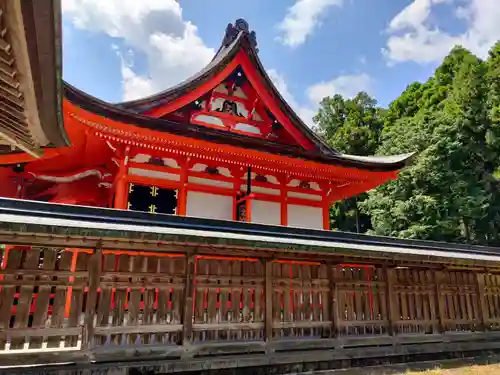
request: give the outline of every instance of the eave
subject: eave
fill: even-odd
[[[60,147],[70,145],[63,123],[61,107],[62,100],[61,79],[61,42],[60,5],[59,0],[44,0],[10,1],[2,0],[0,4],[0,23],[1,27],[0,40],[0,139],[13,150],[19,149],[36,158],[42,156],[44,147]]]
[[[339,154],[326,154],[319,151],[308,151],[296,146],[290,146],[226,131],[185,123],[174,122],[170,120],[155,118],[130,111],[102,101],[87,94],[65,83],[65,97],[67,101],[64,106],[66,113],[77,117],[81,120],[100,125],[104,128],[115,129],[120,133],[122,138],[131,137],[146,132],[153,131],[150,137],[152,144],[157,139],[168,139],[170,135],[210,142],[214,144],[235,146],[243,149],[260,151],[275,155],[279,155],[297,159],[315,162],[330,166],[336,166],[374,172],[394,172],[400,170],[410,161],[413,154],[408,154],[386,157],[355,157]]]
[[[37,237],[51,239],[59,246],[91,247],[93,243],[106,241],[106,248],[114,248],[122,250],[128,247],[134,248],[140,243],[153,243],[155,250],[164,249],[173,250],[173,245],[188,245],[197,247],[201,252],[205,246],[213,252],[213,248],[227,248],[252,249],[260,252],[273,251],[288,252],[296,258],[299,253],[308,254],[344,256],[387,260],[393,263],[406,261],[494,268],[500,267],[500,249],[493,247],[394,238],[333,231],[316,230],[176,216],[78,206],[65,205],[0,198],[0,234],[5,240],[11,233],[11,242],[20,244],[25,239],[27,244],[33,244]]]

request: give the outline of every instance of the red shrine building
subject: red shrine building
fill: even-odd
[[[6,62],[18,60],[33,61],[34,57],[26,53],[23,58],[21,46],[13,49],[18,55],[9,57],[6,51],[0,51],[3,70],[0,86],[3,100],[0,104],[0,130],[9,142],[0,149],[0,196],[65,204],[93,206],[130,210],[316,229],[330,229],[329,208],[332,203],[374,188],[395,177],[411,155],[368,157],[342,154],[326,145],[297,115],[284,100],[268,76],[259,58],[255,34],[243,19],[227,26],[221,46],[211,62],[193,77],[167,90],[143,99],[111,105],[64,83],[59,90],[57,86],[58,71],[46,71],[44,80],[35,81],[33,93],[22,93],[16,97],[14,80],[6,76]],[[37,98],[37,91],[44,94],[49,114],[30,110],[28,99],[21,103],[19,98]],[[28,118],[21,129],[18,118]],[[11,77],[26,77],[21,70]],[[57,61],[57,51],[52,51],[53,61]],[[30,77],[41,78],[32,71]]]

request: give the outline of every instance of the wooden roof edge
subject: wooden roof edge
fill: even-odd
[[[396,261],[411,258],[425,260],[446,261],[455,264],[493,264],[500,265],[500,248],[494,247],[375,236],[351,233],[247,223],[210,219],[157,214],[90,207],[65,205],[1,198],[0,203],[0,230],[15,233],[37,233],[51,236],[62,235],[66,238],[73,236],[122,238],[137,242],[145,241],[172,242],[180,243],[184,241],[210,245],[249,246],[254,249],[285,248],[295,252],[344,254],[363,255],[375,258],[382,257]]]
[[[13,71],[12,79],[17,85],[17,92],[1,107],[11,116],[15,116],[17,122],[11,122],[2,127],[2,136],[12,147],[16,147],[36,158],[43,154],[42,148],[46,147],[70,145],[62,119],[61,44],[61,12],[59,0],[27,0],[25,1],[7,1],[2,3],[3,17],[6,31],[5,36],[9,45],[8,55],[10,56],[9,66]]]
[[[66,133],[62,119],[61,44],[61,14],[59,0],[27,0],[25,1],[7,1],[2,3],[2,18],[6,32],[3,35],[9,48],[6,53],[10,58],[9,62],[4,61],[12,71],[12,84],[16,84],[15,88],[16,92],[11,91],[2,105],[3,119],[1,130],[1,137],[9,144],[13,151],[17,148],[36,158],[41,156],[45,147],[56,147],[69,145],[69,139]]]
[[[58,147],[70,146],[70,141],[64,126],[62,111],[63,90],[62,77],[62,37],[61,0],[28,0],[20,2],[27,46],[27,52],[30,65],[33,84],[32,89],[36,98],[36,104],[38,109],[40,128],[39,132],[45,136],[47,143],[41,146],[51,145]]]
[[[174,98],[178,97],[188,90],[194,85],[197,85],[199,81],[207,81],[222,65],[226,66],[239,50],[240,44],[246,34],[241,31],[231,42],[225,45],[224,42],[214,56],[210,63],[202,69],[178,84],[159,92],[146,97],[128,101],[116,103],[113,105],[136,112],[144,112],[169,102]]]
[[[265,86],[268,86],[273,95],[277,100],[281,108],[280,108],[290,120],[292,124],[302,131],[315,145],[321,152],[327,155],[340,155],[340,152],[331,147],[306,124],[298,115],[295,111],[283,97],[269,76],[260,59],[255,48],[249,48],[248,50],[249,56],[254,62],[259,72],[263,78],[263,82]]]

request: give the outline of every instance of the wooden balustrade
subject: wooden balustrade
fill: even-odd
[[[17,360],[29,357],[30,353],[57,353],[57,358],[63,358],[63,353],[84,353],[87,358],[112,358],[112,354],[126,351],[171,354],[180,358],[228,352],[273,352],[292,348],[322,347],[339,350],[350,345],[386,344],[435,340],[453,333],[493,333],[500,328],[500,275],[468,270],[442,270],[424,267],[390,267],[378,264],[335,264],[324,262],[197,255],[191,252],[171,254],[164,252],[114,251],[103,249],[68,249],[48,247],[11,247],[2,250],[2,269],[0,273],[0,354],[16,354]]]

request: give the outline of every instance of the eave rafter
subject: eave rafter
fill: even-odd
[[[19,2],[5,1],[0,1],[0,96],[1,100],[0,107],[0,138],[14,149],[18,148],[35,157],[39,157],[42,153],[39,145],[48,142],[42,133],[37,138],[33,134],[36,128],[40,128],[38,112],[34,92],[30,90],[31,76],[31,70],[27,51],[26,38]]]
[[[13,151],[23,151],[33,158],[39,158],[44,152],[43,148],[53,146],[68,146],[69,141],[62,125],[60,108],[61,100],[61,87],[59,58],[60,48],[59,22],[57,0],[26,0],[20,1],[0,0],[0,145],[9,145]]]
[[[275,173],[281,173],[284,169],[292,171],[294,175],[306,178],[314,178],[319,176],[336,181],[336,185],[341,184],[345,181],[357,181],[361,183],[369,183],[377,186],[380,180],[384,181],[393,176],[394,172],[374,172],[358,169],[326,164],[279,155],[270,154],[229,145],[215,144],[207,141],[195,140],[171,134],[166,138],[161,132],[143,129],[139,132],[135,131],[135,127],[131,124],[125,124],[88,112],[69,102],[65,102],[66,118],[67,123],[75,121],[84,126],[93,129],[92,134],[116,145],[129,145],[136,150],[140,149],[183,156],[194,156],[209,161],[226,162],[236,166],[246,167],[250,165]]]

